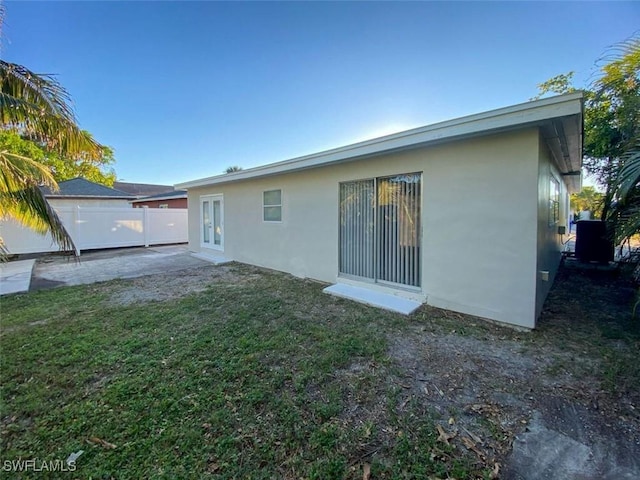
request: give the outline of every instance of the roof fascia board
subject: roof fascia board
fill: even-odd
[[[54,194],[52,195],[44,195],[48,199],[76,199],[80,198],[89,199],[102,199],[100,200],[118,199],[131,200],[136,198],[133,196],[116,196],[84,195],[66,195]]]
[[[240,181],[260,177],[297,171],[341,162],[391,151],[417,147],[455,139],[520,127],[537,125],[554,118],[563,117],[582,113],[582,93],[573,93],[525,103],[434,124],[326,151],[236,172],[196,180],[177,184],[175,188],[184,189]]]
[[[152,197],[143,197],[132,200],[130,200],[131,203],[146,202],[160,200],[164,200],[181,199],[188,198],[188,194],[184,193],[183,194],[174,196]]]

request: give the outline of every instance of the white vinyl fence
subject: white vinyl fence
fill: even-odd
[[[181,243],[186,243],[188,239],[187,209],[122,208],[88,207],[56,207],[55,209],[72,238],[79,254],[82,250]],[[10,220],[0,222],[0,234],[10,254],[19,254],[53,252],[59,250],[58,245],[54,242],[49,234],[42,236]]]

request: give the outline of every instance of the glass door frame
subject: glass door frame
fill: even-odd
[[[338,220],[339,224],[338,267],[338,277],[387,286],[399,289],[418,292],[422,290],[422,246],[423,176],[421,171],[401,174],[391,175],[339,182],[339,205]],[[342,192],[343,185],[371,182],[373,192],[373,199],[369,216],[373,231],[373,250],[370,255],[361,255],[359,260],[370,264],[363,269],[371,274],[363,276],[346,272],[353,269],[351,265],[345,269],[344,263],[346,253],[342,250],[345,243],[342,226],[343,219]],[[415,195],[419,202],[413,206],[412,217],[417,223],[413,248],[417,249],[412,256],[413,262],[407,262],[404,255],[393,254],[392,244],[396,251],[400,246],[399,239],[401,234],[399,230],[390,230],[392,237],[390,242],[383,242],[383,236],[382,228],[389,228],[388,224],[382,221],[386,213],[382,208],[381,199],[381,183],[391,179],[399,178],[405,176],[418,177],[419,187]],[[397,274],[394,278],[404,278],[406,282],[399,282],[383,279],[389,276],[382,271],[383,265],[383,255],[393,255],[390,265]],[[355,232],[356,241],[367,237],[360,232]],[[386,248],[382,243],[389,244]]]
[[[213,195],[205,195],[200,197],[199,219],[200,241],[200,246],[204,248],[224,251],[224,202],[222,193]],[[219,212],[214,208],[214,204],[219,202]],[[219,236],[219,243],[216,243],[216,228]],[[207,216],[209,225],[205,225],[205,213]],[[208,233],[208,237],[204,234]]]

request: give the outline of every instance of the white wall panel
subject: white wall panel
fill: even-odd
[[[53,241],[49,234],[44,235],[40,235],[32,230],[22,226],[13,220],[0,221],[0,236],[11,254],[39,253],[48,252],[59,250],[57,246]]]
[[[148,238],[150,244],[183,243],[188,242],[187,209],[161,209],[147,208],[148,218]]]

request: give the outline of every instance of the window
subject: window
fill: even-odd
[[[282,222],[282,194],[281,190],[263,191],[263,220],[266,222]]]
[[[560,213],[559,208],[560,204],[559,191],[559,183],[554,176],[550,176],[549,195],[549,226],[554,226],[558,224],[560,217]]]
[[[158,209],[159,208],[167,209],[169,207],[168,204],[159,204],[159,205]]]

